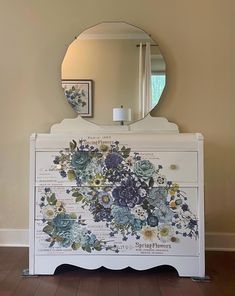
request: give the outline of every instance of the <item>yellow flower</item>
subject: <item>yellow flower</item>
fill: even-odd
[[[175,183],[173,184],[172,184],[171,188],[169,190],[170,195],[174,195],[179,189],[179,185]]]
[[[57,208],[56,211],[57,213],[61,213],[65,212],[65,208],[64,210],[63,206],[61,206]]]
[[[174,200],[171,200],[169,204],[170,208],[172,209],[176,209],[177,207],[177,206]]]
[[[93,186],[99,186],[103,185],[104,181],[104,177],[100,174],[96,174],[94,178],[91,180],[90,185]]]
[[[108,150],[109,147],[107,145],[103,144],[100,145],[100,150],[103,152],[109,151]]]
[[[157,235],[157,231],[156,228],[152,227],[151,227],[145,226],[147,227],[142,228],[141,233],[142,234],[144,239],[146,240],[150,240],[151,241],[155,239]]]
[[[61,207],[62,206],[62,202],[58,200],[57,199],[56,206],[57,207]]]

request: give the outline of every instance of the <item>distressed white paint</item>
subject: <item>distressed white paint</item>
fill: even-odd
[[[201,277],[205,276],[204,217],[203,169],[203,138],[201,134],[182,134],[178,133],[178,127],[174,124],[169,123],[166,119],[156,118],[148,117],[128,127],[124,126],[119,128],[105,127],[98,126],[86,121],[79,117],[73,120],[65,120],[60,124],[54,125],[51,129],[51,134],[35,134],[31,137],[30,172],[30,238],[29,274],[51,274],[55,272],[56,267],[62,264],[70,264],[89,269],[93,269],[103,266],[112,269],[121,269],[129,266],[138,270],[142,270],[162,265],[170,265],[177,269],[180,276],[196,276]],[[190,254],[186,249],[185,245],[182,243],[182,249],[176,253],[150,256],[142,255],[129,255],[122,254],[108,255],[98,254],[94,255],[86,254],[63,254],[59,256],[55,253],[51,252],[40,254],[34,253],[40,243],[35,231],[36,222],[35,219],[36,204],[35,185],[42,185],[46,184],[46,180],[38,180],[36,176],[38,176],[37,170],[41,165],[41,170],[48,165],[48,158],[44,155],[56,152],[67,147],[70,140],[73,139],[77,140],[89,136],[101,137],[100,138],[109,136],[112,139],[121,138],[123,143],[127,142],[133,148],[135,146],[137,151],[154,152],[162,153],[163,165],[167,165],[170,169],[165,173],[169,175],[171,172],[170,166],[173,165],[175,177],[179,184],[197,192],[193,198],[195,203],[197,214],[199,218],[199,241],[195,250]],[[39,162],[35,154],[39,155],[45,153]]]

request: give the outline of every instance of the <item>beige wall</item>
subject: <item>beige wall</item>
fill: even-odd
[[[89,0],[85,1],[73,0],[68,1],[56,0],[20,0],[2,0],[0,14],[0,35],[1,39],[0,70],[1,109],[0,124],[1,133],[0,178],[1,199],[0,216],[0,228],[28,228],[28,171],[29,135],[33,132],[48,132],[51,125],[67,117],[75,117],[75,114],[65,101],[60,84],[60,66],[67,47],[78,33],[91,26],[102,21],[117,20],[129,22],[143,29],[151,34],[153,39],[158,41],[167,63],[168,82],[163,97],[152,115],[163,116],[178,124],[182,132],[202,132],[205,137],[205,170],[206,226],[207,231],[224,232],[235,232],[235,204],[234,200],[235,162],[235,25],[235,2],[231,0],[125,0]]]
[[[138,109],[138,49],[135,44],[138,44],[138,40],[125,40],[121,39],[115,40],[103,40],[91,40],[77,39],[69,46],[62,64],[62,79],[92,79],[94,83],[94,117],[88,120],[101,124],[113,124],[112,119],[112,109],[119,107],[122,105],[126,108],[132,108],[133,119],[137,120],[139,118]]]

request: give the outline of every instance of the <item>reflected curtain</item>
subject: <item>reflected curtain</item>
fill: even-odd
[[[145,43],[147,44],[140,43],[139,50],[139,102],[140,118],[143,118],[151,109],[151,100],[152,96],[151,91],[151,47],[149,42]]]

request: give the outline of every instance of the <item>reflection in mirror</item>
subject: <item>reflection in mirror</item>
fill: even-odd
[[[122,105],[126,108],[131,108],[133,121],[143,118],[158,102],[164,89],[166,80],[165,73],[165,63],[158,46],[144,31],[134,26],[120,22],[106,22],[97,25],[84,31],[72,42],[67,51],[63,61],[61,74],[62,78],[62,83],[67,99],[77,113],[83,116],[86,116],[87,109],[92,109],[89,114],[93,114],[93,118],[89,120],[99,124],[113,124],[112,117],[112,110]],[[88,81],[92,82],[92,91],[89,92],[90,87],[81,83],[84,81]]]

